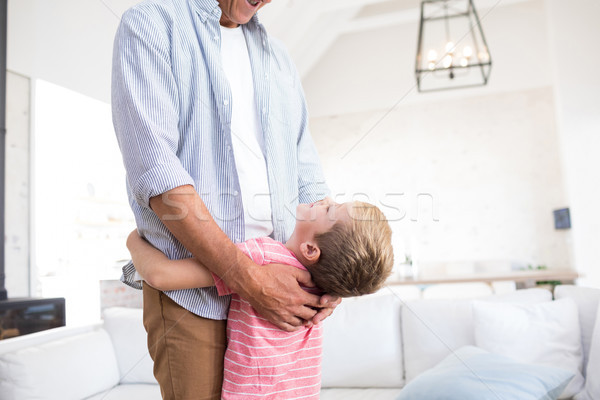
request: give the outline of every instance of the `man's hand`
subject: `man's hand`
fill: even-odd
[[[299,286],[314,287],[309,273],[292,266],[281,264],[270,264],[268,268],[257,266],[246,271],[236,280],[238,284],[232,287],[240,296],[248,301],[259,314],[280,328],[289,332],[294,331],[308,323],[317,323],[330,315],[340,301],[327,295],[322,297],[308,293]]]

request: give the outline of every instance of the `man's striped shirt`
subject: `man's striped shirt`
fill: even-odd
[[[125,165],[127,190],[139,233],[170,259],[186,258],[192,256],[172,235],[149,207],[149,199],[179,186],[192,185],[199,194],[215,221],[234,243],[245,241],[245,225],[241,191],[232,148],[232,137],[237,134],[231,130],[232,99],[230,86],[222,66],[220,50],[221,32],[219,23],[221,11],[217,0],[144,0],[124,13],[115,39],[112,76],[112,100],[113,122]],[[265,146],[265,155],[270,193],[274,239],[285,242],[295,227],[295,209],[297,204],[318,201],[328,194],[315,147],[308,130],[307,111],[299,76],[290,57],[280,42],[269,37],[255,15],[242,29],[246,40],[252,71],[256,99]],[[167,295],[189,311],[206,318],[226,319],[229,297],[219,297],[213,288],[167,291]],[[133,265],[124,266],[123,281],[136,287]]]

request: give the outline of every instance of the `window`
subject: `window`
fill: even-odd
[[[48,297],[66,297],[67,325],[97,321],[100,316],[100,279],[119,279],[120,268],[129,257],[125,244],[126,236],[136,226],[128,204],[125,186],[125,172],[112,124],[110,105],[39,79],[35,84],[33,171],[33,269],[34,295]]]

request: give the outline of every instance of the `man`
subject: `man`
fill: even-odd
[[[251,303],[259,313],[282,329],[290,331],[301,328],[303,324],[317,323],[330,315],[339,300],[330,296],[314,296],[302,290],[298,284],[310,285],[310,276],[305,272],[283,264],[261,269],[233,245],[253,236],[271,235],[276,240],[285,241],[293,230],[295,204],[318,201],[326,196],[328,191],[308,129],[306,107],[298,75],[289,56],[279,42],[268,37],[255,13],[270,0],[145,0],[123,14],[114,45],[112,100],[113,120],[127,173],[128,194],[140,234],[171,259],[193,256],[222,278],[229,287]],[[218,399],[220,395],[225,344],[225,321],[229,298],[218,296],[214,288],[171,291],[162,293],[144,284],[144,321],[155,372],[164,399]],[[123,279],[131,283],[134,279],[130,265]]]

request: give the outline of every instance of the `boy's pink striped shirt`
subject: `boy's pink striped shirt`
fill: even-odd
[[[232,294],[227,325],[228,346],[225,354],[222,398],[226,400],[235,400],[270,399],[274,400],[309,399],[318,399],[321,380],[322,324],[290,333],[281,330],[257,314],[250,304],[228,289],[221,279],[214,276],[219,295]],[[306,269],[283,244],[270,238],[257,238],[236,245],[258,265],[277,263],[288,264],[304,270]]]

